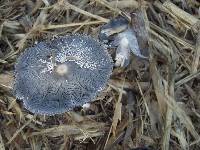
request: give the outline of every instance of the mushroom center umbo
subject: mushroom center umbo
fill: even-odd
[[[63,76],[67,74],[69,69],[68,68],[67,64],[63,64],[65,63],[61,64],[60,64],[55,67],[55,71],[59,76]]]

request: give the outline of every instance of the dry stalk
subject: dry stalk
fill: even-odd
[[[192,15],[191,15],[178,7],[176,5],[169,1],[165,1],[163,4],[164,7],[175,16],[182,22],[187,24],[187,26],[188,24],[190,28],[196,24],[199,20],[195,17]]]
[[[195,49],[194,55],[192,56],[194,56],[193,59],[191,71],[191,73],[196,73],[198,70],[200,55],[200,31],[197,36],[196,44]]]

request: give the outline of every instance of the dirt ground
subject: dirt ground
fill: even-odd
[[[0,150],[30,150],[38,150],[42,149],[49,150],[128,150],[132,150],[136,149],[141,150],[196,150],[200,149],[200,65],[199,61],[200,53],[200,2],[197,0],[158,0],[154,1],[134,0],[0,0]],[[137,40],[142,47],[145,44],[148,55],[148,59],[144,60],[131,53],[131,63],[126,67],[115,67],[106,87],[90,105],[89,107],[76,107],[73,111],[58,115],[51,116],[35,115],[24,108],[22,102],[16,99],[12,92],[14,66],[18,57],[26,48],[31,46],[40,41],[51,39],[55,36],[79,33],[89,35],[97,39],[99,32],[101,26],[109,22],[109,20],[120,16],[126,17],[133,29],[135,25],[132,21],[132,13],[139,13],[144,14],[144,24],[138,26],[144,26],[144,29],[148,34]],[[108,48],[108,51],[114,59],[115,49]]]

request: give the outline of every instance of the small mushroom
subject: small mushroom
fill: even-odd
[[[101,27],[99,35],[99,39],[105,43],[107,43],[111,36],[115,34],[119,33],[127,29],[128,27],[128,22],[125,18],[121,17],[117,17],[117,18],[112,19],[106,24]]]
[[[129,23],[125,18],[121,17],[119,17],[112,19],[106,24],[102,26],[99,35],[100,40],[108,44],[110,48],[111,47],[117,48],[116,52],[115,61],[115,66],[118,67],[126,67],[130,64],[131,53],[140,58],[147,59],[148,57],[144,55],[140,52],[144,50],[147,51],[148,38],[148,34],[144,25],[144,19],[141,12],[140,11],[132,15],[132,27]]]
[[[130,52],[131,52],[135,55],[141,58],[148,58],[144,56],[141,53],[138,43],[138,41],[134,32],[132,29],[128,28],[128,29],[118,34],[115,38],[113,45],[117,46],[116,54],[115,61],[116,59],[115,66],[120,67],[124,67],[128,66],[128,65],[130,61]]]
[[[105,86],[108,79],[112,71],[113,65],[112,59],[103,45],[87,35],[70,35],[68,36],[59,37],[49,42],[41,42],[30,48],[26,49],[24,53],[19,57],[15,66],[15,72],[14,93],[18,99],[22,100],[25,107],[30,111],[37,114],[42,114],[51,115],[63,113],[72,110],[75,106],[79,106],[91,101]]]

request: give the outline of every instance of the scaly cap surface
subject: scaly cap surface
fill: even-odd
[[[26,108],[33,113],[50,115],[63,113],[70,110],[76,106],[82,105],[87,102],[89,102],[94,99],[98,92],[104,88],[109,77],[112,71],[113,63],[111,58],[104,46],[89,36],[83,35],[72,35],[68,36],[59,37],[49,42],[41,42],[30,48],[26,49],[24,53],[18,58],[15,68],[15,77],[14,92],[17,98],[22,100]]]

